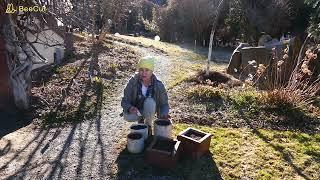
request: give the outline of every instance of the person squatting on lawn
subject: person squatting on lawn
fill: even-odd
[[[153,73],[155,61],[155,57],[149,56],[141,58],[138,64],[138,73],[131,77],[126,86],[124,90],[124,95],[122,99],[121,104],[123,110],[124,120],[131,122],[137,121],[140,123],[144,123],[148,125],[148,129],[149,135],[153,135],[152,134],[151,126],[156,112],[159,119],[169,119],[169,109],[168,98],[167,93],[164,85]]]

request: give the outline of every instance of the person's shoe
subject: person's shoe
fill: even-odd
[[[142,115],[141,117],[138,121],[138,123],[144,124],[142,123],[144,123],[144,119]]]
[[[148,136],[152,136],[152,127],[148,125]]]

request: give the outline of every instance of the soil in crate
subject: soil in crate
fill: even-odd
[[[187,136],[191,138],[196,140],[200,140],[201,138],[205,136],[205,134],[200,133],[192,131],[190,131],[186,133],[186,137]]]
[[[153,149],[159,150],[161,151],[172,152],[173,149],[175,145],[175,142],[166,140],[159,140],[161,139],[157,140],[153,147]]]
[[[162,126],[166,126],[170,125],[170,121],[156,121],[156,124]]]
[[[133,134],[129,134],[128,137],[128,138],[133,139],[138,139],[142,138],[142,135],[137,133],[131,133]]]
[[[139,130],[147,128],[145,127],[147,126],[140,125],[136,125],[130,128],[134,130]]]

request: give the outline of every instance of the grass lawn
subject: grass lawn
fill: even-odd
[[[212,134],[210,150],[212,157],[210,161],[216,164],[223,179],[245,178],[256,179],[298,179],[302,178],[309,179],[319,179],[320,175],[318,171],[320,168],[320,134],[310,135],[309,134],[286,131],[260,130],[255,130],[243,128],[233,129],[235,128],[212,128],[204,126],[181,124],[175,124],[174,132],[177,134],[184,129],[191,126]],[[213,168],[209,169],[201,169],[211,162],[198,162],[199,166],[193,169],[189,176],[205,178],[217,170]],[[199,161],[206,161],[205,159]]]
[[[161,169],[146,164],[144,160],[144,153],[137,154],[135,155],[128,153],[127,149],[123,149],[125,142],[121,142],[121,151],[116,162],[117,166],[115,170],[116,177],[120,178],[133,178],[142,179],[166,177],[173,179],[238,179],[242,178],[247,179],[320,179],[318,171],[320,168],[320,134],[312,135],[301,133],[286,131],[260,130],[255,130],[243,128],[212,128],[207,126],[203,126],[187,124],[174,124],[174,138],[181,131],[190,126],[212,134],[210,149],[210,153],[195,161],[186,157],[180,158],[177,166],[174,170],[168,169]]]

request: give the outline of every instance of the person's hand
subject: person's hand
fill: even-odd
[[[161,118],[159,119],[162,119],[169,120],[170,116],[168,115],[163,115],[159,117]]]
[[[138,112],[138,108],[137,108],[133,106],[129,108],[129,112],[132,114],[137,114]]]

